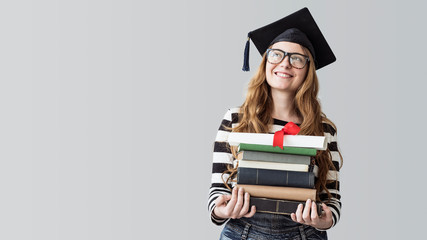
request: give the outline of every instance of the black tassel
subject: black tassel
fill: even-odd
[[[250,40],[249,33],[248,35],[247,41],[246,43],[244,53],[244,59],[243,66],[242,70],[244,71],[248,71],[250,70],[249,65],[249,54]]]

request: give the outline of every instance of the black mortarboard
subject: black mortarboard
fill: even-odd
[[[307,8],[304,8],[277,21],[248,33],[248,38],[245,49],[243,71],[249,71],[249,52],[250,38],[262,56],[271,44],[282,41],[287,41],[297,43],[307,48],[310,52],[315,60],[316,70],[321,68],[335,61],[336,58],[317,25],[312,16]]]

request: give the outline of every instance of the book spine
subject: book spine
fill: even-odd
[[[250,206],[255,205],[257,213],[258,212],[263,212],[268,213],[279,214],[290,215],[291,213],[295,213],[297,209],[299,204],[303,204],[303,209],[305,206],[306,201],[296,201],[282,200],[263,198],[251,197],[250,200]],[[322,212],[322,209],[321,204],[316,202],[316,207],[318,216],[321,216]]]
[[[264,161],[269,162],[277,162],[284,163],[301,164],[310,165],[311,161],[311,156],[301,155],[284,154],[268,152],[254,151],[246,150],[239,153],[239,158],[241,153],[241,159],[248,160]]]
[[[239,188],[241,187],[253,197],[259,197],[275,199],[289,200],[302,201],[306,201],[308,198],[315,202],[316,196],[316,189],[297,188],[289,187],[266,186],[256,185],[250,185],[239,184],[235,185]]]
[[[239,151],[249,150],[250,151],[267,152],[285,154],[299,155],[312,156],[316,156],[317,150],[312,148],[303,148],[289,147],[284,147],[283,151],[282,149],[278,147],[274,147],[271,145],[250,144],[245,143],[240,143],[239,146]]]
[[[259,185],[276,186],[290,187],[301,188],[314,188],[315,177],[313,172],[302,172],[279,170],[264,169],[254,168],[250,168],[238,167],[237,180],[237,184]]]
[[[286,147],[312,148],[320,150],[326,150],[327,145],[325,136],[319,136],[297,135],[285,135],[283,139],[283,146]],[[268,145],[273,144],[274,134],[251,133],[231,132],[228,138],[228,143],[229,141],[230,146],[236,146],[242,143]]]
[[[301,164],[284,163],[274,162],[255,161],[249,160],[239,160],[239,167],[254,168],[266,169],[277,170],[298,171],[299,172],[308,172],[309,168],[309,165]]]

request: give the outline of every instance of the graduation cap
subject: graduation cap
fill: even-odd
[[[265,53],[269,46],[277,42],[286,41],[300,44],[308,49],[312,55],[315,61],[316,70],[332,63],[336,60],[335,56],[309,11],[308,8],[304,8],[277,21],[248,33],[248,39],[245,46],[243,71],[249,71],[249,52],[250,38],[262,56]]]

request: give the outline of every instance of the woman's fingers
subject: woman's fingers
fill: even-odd
[[[319,220],[319,216],[318,215],[316,203],[313,201],[311,205],[311,223],[315,225],[318,224]]]
[[[227,213],[230,217],[232,215],[234,208],[235,205],[237,200],[237,193],[238,189],[236,186],[234,189],[233,187],[231,198],[227,205]]]
[[[291,214],[291,218],[293,221],[308,225],[321,229],[328,229],[332,226],[333,222],[332,217],[332,212],[326,204],[322,203],[323,212],[322,216],[318,217],[317,207],[315,202],[308,199],[304,208],[303,204],[299,204],[297,209],[296,212]]]
[[[297,222],[296,215],[295,213],[291,213],[291,219],[296,222]]]
[[[310,213],[311,207],[311,203],[312,203],[311,199],[308,199],[306,202],[302,215],[302,218],[306,224],[310,224],[311,222]]]
[[[244,216],[248,213],[250,206],[250,197],[249,193],[245,192],[247,193],[244,193],[244,203],[242,208],[239,214],[240,216]]]
[[[303,204],[299,204],[297,210],[295,214],[296,220],[296,221],[300,223],[304,223],[302,216],[303,208]]]
[[[243,188],[234,187],[231,195],[223,195],[219,196],[216,200],[216,207],[214,210],[215,215],[225,218],[231,218],[252,217],[256,212],[255,206],[250,207],[250,194],[245,192]]]
[[[230,217],[235,218],[239,218],[242,216],[240,215],[244,202],[243,204],[244,198],[244,189],[239,187],[237,195],[237,200],[233,210],[232,216]]]
[[[256,212],[256,208],[254,205],[251,207],[251,211],[243,216],[244,217],[249,218],[253,216]]]

